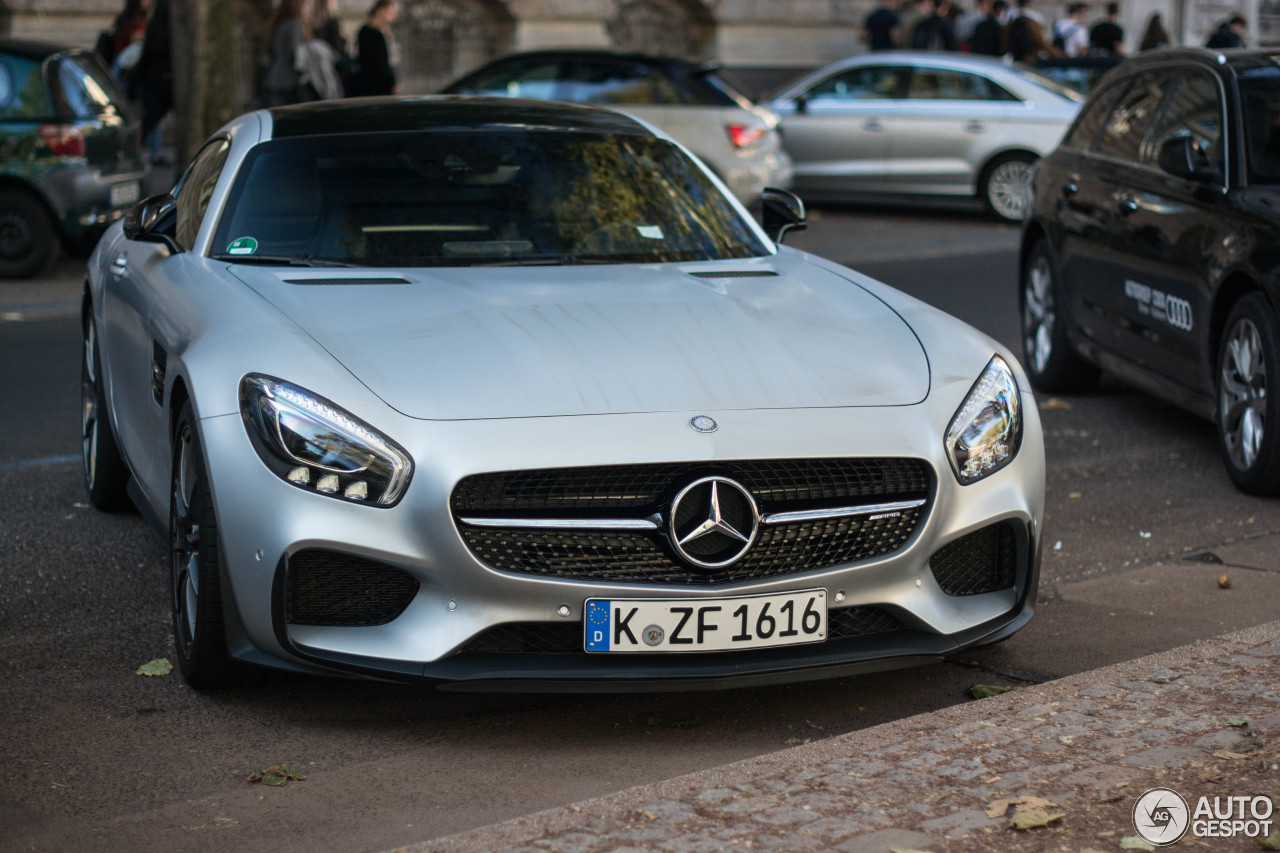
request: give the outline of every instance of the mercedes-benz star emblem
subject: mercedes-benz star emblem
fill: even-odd
[[[672,502],[668,523],[671,542],[680,556],[696,567],[712,569],[728,566],[742,558],[751,547],[759,524],[758,510],[752,495],[745,487],[730,479],[717,476],[708,476],[695,481],[684,488]]]
[[[690,420],[691,427],[696,431],[703,433],[708,433],[715,432],[718,428],[718,424],[713,418],[703,415],[699,415]]]

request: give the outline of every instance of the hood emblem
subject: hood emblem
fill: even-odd
[[[669,515],[668,530],[673,547],[681,557],[693,566],[710,569],[723,568],[740,560],[751,547],[759,524],[758,508],[750,492],[735,480],[711,475],[695,481],[684,488],[672,502]]]
[[[702,433],[708,433],[715,432],[718,428],[718,424],[713,418],[703,415],[699,415],[690,420],[690,426],[696,431]]]

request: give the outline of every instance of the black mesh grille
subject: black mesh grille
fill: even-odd
[[[581,622],[565,623],[509,623],[488,628],[466,644],[458,653],[521,654],[561,654],[584,653],[584,642]],[[830,611],[828,618],[828,638],[833,639],[863,636],[897,630],[903,627],[897,619],[884,610],[874,607],[853,607]]]
[[[418,580],[399,570],[367,559],[330,552],[312,550],[300,552],[289,559],[287,572],[286,619],[290,624],[329,626],[369,626],[386,624],[401,614],[416,595],[419,587]]]
[[[650,583],[713,585],[794,574],[882,556],[904,546],[925,514],[926,507],[913,508],[879,517],[848,517],[812,522],[762,525],[753,546],[741,560],[721,570],[693,569],[677,558],[662,532],[540,529],[470,526],[460,520],[467,517],[576,518],[643,518],[664,514],[674,493],[694,479],[713,473],[736,480],[751,492],[762,514],[927,498],[931,483],[928,465],[916,459],[822,459],[734,462],[708,466],[670,464],[543,470],[476,475],[460,481],[451,500],[464,540],[480,560],[503,571],[573,579]]]
[[[1013,587],[1016,579],[1017,557],[1016,537],[1013,529],[1008,523],[998,523],[969,534],[943,547],[930,558],[930,566],[939,585],[947,595],[959,596],[979,594]]]

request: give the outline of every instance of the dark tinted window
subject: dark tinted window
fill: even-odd
[[[176,240],[184,249],[190,249],[193,245],[213,192],[229,152],[229,145],[226,139],[211,141],[196,155],[176,190],[177,212]]]
[[[1117,103],[1105,120],[1098,149],[1100,153],[1121,159],[1135,161],[1139,159],[1143,141],[1158,115],[1159,108],[1175,75],[1174,71],[1162,71],[1139,75],[1130,88]]]
[[[1128,88],[1128,81],[1122,81],[1096,93],[1085,105],[1076,123],[1063,143],[1063,147],[1070,147],[1088,150],[1095,147],[1100,136],[1102,127],[1116,101]]]
[[[122,114],[125,110],[125,98],[108,71],[91,55],[76,55],[62,59],[56,63],[54,72],[58,87],[56,94],[63,112],[80,119],[89,119]]]
[[[1216,81],[1210,74],[1188,69],[1176,83],[1155,129],[1147,156],[1149,162],[1154,163],[1161,147],[1167,140],[1183,137],[1191,138],[1198,149],[1203,152],[1209,161],[1221,169],[1223,164],[1223,149],[1221,144],[1223,115],[1220,95]]]
[[[1260,69],[1241,74],[1240,85],[1244,110],[1245,144],[1249,183],[1280,185],[1280,69]]]
[[[569,64],[568,78],[560,97],[570,102],[597,105],[642,105],[678,103],[680,99],[673,85],[660,70],[641,62],[597,60],[576,60]]]
[[[899,67],[885,66],[865,66],[851,69],[828,78],[811,87],[807,94],[810,101],[852,101],[893,99],[899,97],[900,85],[903,69]]]
[[[277,140],[259,145],[242,165],[215,239],[214,253],[247,262],[298,257],[375,266],[466,266],[480,264],[689,261],[758,256],[767,252],[747,222],[689,158],[668,142],[638,135],[512,129],[415,133],[334,135]]]
[[[25,58],[0,54],[0,118],[12,119],[21,118],[48,118],[54,116],[54,109],[46,91],[39,63]]]
[[[549,59],[538,61],[517,61],[501,63],[487,70],[483,70],[450,89],[453,93],[518,97],[542,100],[554,100],[562,98],[559,94],[562,63],[558,60]]]
[[[917,68],[912,72],[908,85],[907,97],[911,99],[1008,101],[1016,99],[1002,87],[981,75],[947,69],[927,68]]]

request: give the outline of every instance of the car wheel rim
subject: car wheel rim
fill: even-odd
[[[195,449],[189,427],[184,425],[179,437],[178,460],[173,477],[173,512],[171,522],[173,589],[173,605],[177,638],[184,654],[188,654],[195,637],[200,560],[200,524],[193,507],[196,487],[196,468]]]
[[[1025,218],[1030,200],[1030,184],[1031,164],[1020,160],[1013,160],[999,164],[993,171],[988,181],[988,200],[993,210],[1003,218],[1020,221]]]
[[[1267,388],[1264,354],[1260,334],[1252,321],[1245,318],[1235,325],[1226,344],[1220,379],[1220,413],[1222,433],[1229,457],[1236,468],[1243,471],[1251,469],[1259,457],[1265,433],[1265,411]]]
[[[90,490],[95,483],[98,442],[98,406],[96,386],[96,366],[94,358],[96,339],[93,323],[88,326],[84,341],[82,392],[82,455],[85,477]]]
[[[0,216],[0,257],[11,259],[22,259],[29,253],[32,237],[30,224],[25,218],[13,212]]]
[[[1052,278],[1047,259],[1038,257],[1028,271],[1024,294],[1023,322],[1024,334],[1024,350],[1036,374],[1043,374],[1053,353],[1052,339],[1056,318],[1052,292]]]

